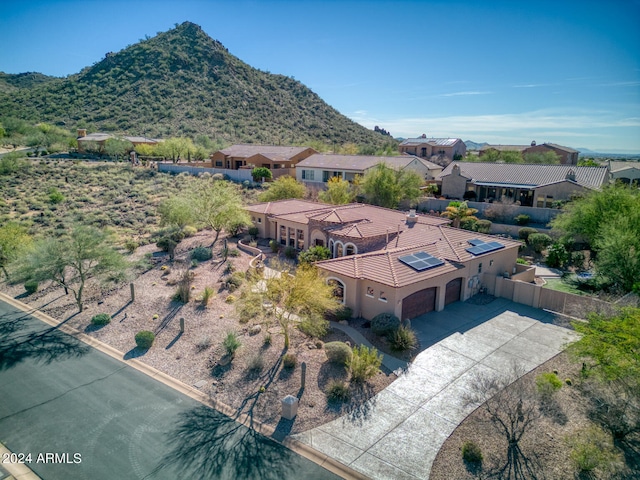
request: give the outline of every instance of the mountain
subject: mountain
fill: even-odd
[[[464,142],[466,146],[467,150],[478,150],[488,144],[485,142],[481,143],[477,143],[470,140],[469,140],[464,141]]]
[[[286,76],[267,73],[251,67],[233,55],[219,42],[210,38],[198,25],[186,22],[173,29],[128,47],[117,53],[107,53],[104,59],[74,75],[64,78],[48,77],[40,74],[0,75],[0,116],[12,116],[35,122],[64,123],[68,128],[81,127],[94,130],[161,137],[202,134],[232,142],[288,144],[318,140],[330,144],[356,143],[380,146],[390,141],[389,137],[367,129],[342,115],[300,82]]]

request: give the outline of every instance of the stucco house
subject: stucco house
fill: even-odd
[[[609,181],[607,167],[578,167],[570,165],[480,163],[472,162],[454,162],[443,170],[436,180],[441,186],[441,194],[447,198],[458,199],[471,199],[475,201],[490,201],[508,199],[524,206],[532,206],[541,208],[550,207],[554,201],[570,199],[572,195],[579,194],[592,189],[599,189]]]
[[[104,145],[107,140],[113,138],[119,138],[130,141],[135,146],[143,144],[151,145],[155,145],[162,141],[162,140],[138,136],[117,136],[107,133],[102,133],[98,132],[89,134],[88,135],[86,129],[78,129],[77,133],[78,153],[86,153],[86,147],[89,142],[93,142],[99,146],[99,151],[104,151]]]
[[[298,162],[317,152],[313,148],[305,147],[243,144],[238,144],[215,152],[210,157],[213,168],[237,169],[244,168],[266,167],[271,170],[284,169],[291,169],[295,167]]]
[[[608,166],[611,180],[615,181],[619,181],[626,184],[635,184],[636,186],[640,186],[640,162],[636,161],[609,161]]]
[[[421,137],[405,139],[400,143],[399,148],[400,152],[407,154],[414,155],[425,159],[429,159],[433,162],[445,166],[452,161],[462,159],[466,154],[467,149],[465,144],[461,139],[455,138],[428,138],[424,133]]]
[[[488,144],[479,149],[479,154],[480,158],[490,150],[499,151],[513,151],[521,153],[523,156],[529,153],[542,153],[550,151],[558,155],[561,164],[566,165],[577,165],[578,161],[579,153],[578,151],[567,147],[552,143],[544,143],[539,145],[533,140],[530,145],[492,145]]]
[[[321,154],[317,153],[296,164],[296,180],[309,184],[321,185],[325,183],[332,177],[338,177],[352,182],[356,175],[363,175],[369,170],[383,163],[396,170],[407,170],[416,172],[422,178],[426,180],[432,179],[442,171],[442,167],[433,163],[412,155],[389,156],[346,155],[334,154]]]
[[[261,237],[274,239],[281,245],[303,250],[315,245],[321,245],[330,248],[333,259],[315,263],[334,286],[336,294],[341,302],[352,309],[355,315],[370,319],[380,313],[392,313],[401,318],[414,318],[434,310],[439,311],[452,302],[466,299],[482,290],[493,294],[497,276],[516,276],[522,273],[524,267],[516,265],[519,242],[452,228],[446,219],[361,204],[337,206],[298,200],[285,200],[253,205],[247,208]]]

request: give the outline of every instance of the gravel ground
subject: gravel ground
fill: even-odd
[[[150,254],[153,267],[135,279],[135,301],[131,302],[129,283],[102,293],[97,283],[91,283],[86,290],[83,313],[78,313],[73,298],[58,287],[43,285],[41,291],[29,296],[25,294],[23,286],[2,284],[1,288],[8,294],[76,328],[121,351],[125,358],[136,358],[171,376],[197,388],[240,412],[252,414],[254,419],[276,428],[282,433],[298,433],[330,421],[381,390],[395,379],[395,375],[381,372],[368,383],[358,388],[352,387],[352,401],[337,405],[328,403],[324,391],[331,380],[349,381],[345,369],[329,363],[321,346],[296,330],[291,334],[291,346],[288,352],[298,356],[295,369],[284,369],[280,361],[283,350],[283,338],[275,326],[264,323],[258,328],[254,322],[240,324],[234,311],[234,305],[225,301],[231,293],[220,284],[226,266],[219,255],[224,239],[219,239],[214,248],[214,258],[190,269],[194,274],[191,302],[185,304],[172,300],[177,288],[176,283],[186,268],[190,267],[189,251],[199,245],[209,246],[213,240],[211,232],[204,231],[180,243],[173,263],[153,245],[142,246],[129,259],[133,261]],[[281,421],[281,399],[287,395],[300,396],[300,406],[294,423]],[[230,363],[226,364],[222,342],[229,331],[238,332],[242,345]],[[147,352],[135,347],[134,336],[140,329],[156,332],[155,344]],[[251,257],[241,251],[239,256],[227,258],[237,271],[247,271]],[[101,328],[94,328],[89,321],[96,313],[108,313],[113,317],[110,324]],[[197,298],[207,285],[217,292],[205,308]],[[350,340],[342,332],[331,332],[323,341]],[[301,388],[302,362],[306,364],[306,387]],[[180,318],[185,322],[185,332],[180,334]],[[235,239],[229,239],[229,248],[236,249]],[[272,340],[270,346],[264,342],[269,333]]]

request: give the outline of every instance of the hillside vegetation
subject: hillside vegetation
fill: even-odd
[[[55,78],[33,73],[16,75],[0,74],[0,117],[15,117],[32,122],[47,122],[72,128],[85,127],[92,130],[162,137],[202,135],[232,143],[295,144],[314,141],[332,145],[350,143],[380,147],[394,142],[389,136],[369,130],[343,116],[300,82],[286,76],[267,73],[253,68],[229,53],[221,43],[212,39],[197,25],[186,22],[173,29],[128,47],[117,53],[107,53],[103,60],[67,78]]]

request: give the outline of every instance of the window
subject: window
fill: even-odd
[[[315,239],[315,246],[325,247],[324,246],[324,240],[322,239]]]
[[[328,182],[331,176],[331,172],[327,171],[323,171],[323,182]]]
[[[280,226],[280,244],[282,245],[286,245],[287,239],[287,230],[285,226]]]
[[[297,243],[296,248],[300,250],[303,250],[304,248],[304,231],[302,230],[297,230]]]
[[[374,289],[371,287],[367,287],[366,297],[367,296],[373,298],[374,296]]]
[[[347,244],[345,247],[345,256],[353,255],[356,253],[356,249],[354,245],[352,244]]]
[[[344,248],[342,243],[337,243],[336,246],[336,257],[342,257],[344,254]]]
[[[288,245],[291,246],[295,247],[296,235],[296,230],[292,228],[289,228],[289,240]]]
[[[333,287],[333,293],[334,297],[342,303],[344,303],[345,298],[345,285],[340,281],[336,279],[330,279],[326,282]]]
[[[262,223],[262,220],[259,216],[257,219],[257,223],[260,224]]]
[[[421,150],[421,157],[426,157],[427,155],[427,149],[426,147],[422,147]]]
[[[494,260],[490,260],[490,266],[492,266],[494,262]]]
[[[482,263],[479,263],[478,266],[478,274],[482,273]]]
[[[223,162],[221,161],[216,161],[215,164],[216,167],[221,167],[223,166]]]
[[[383,302],[387,302],[387,300],[386,295],[384,291],[380,291],[379,297],[378,300]]]
[[[304,170],[303,168],[302,173],[302,179],[305,180],[314,180],[315,172],[314,170]]]

